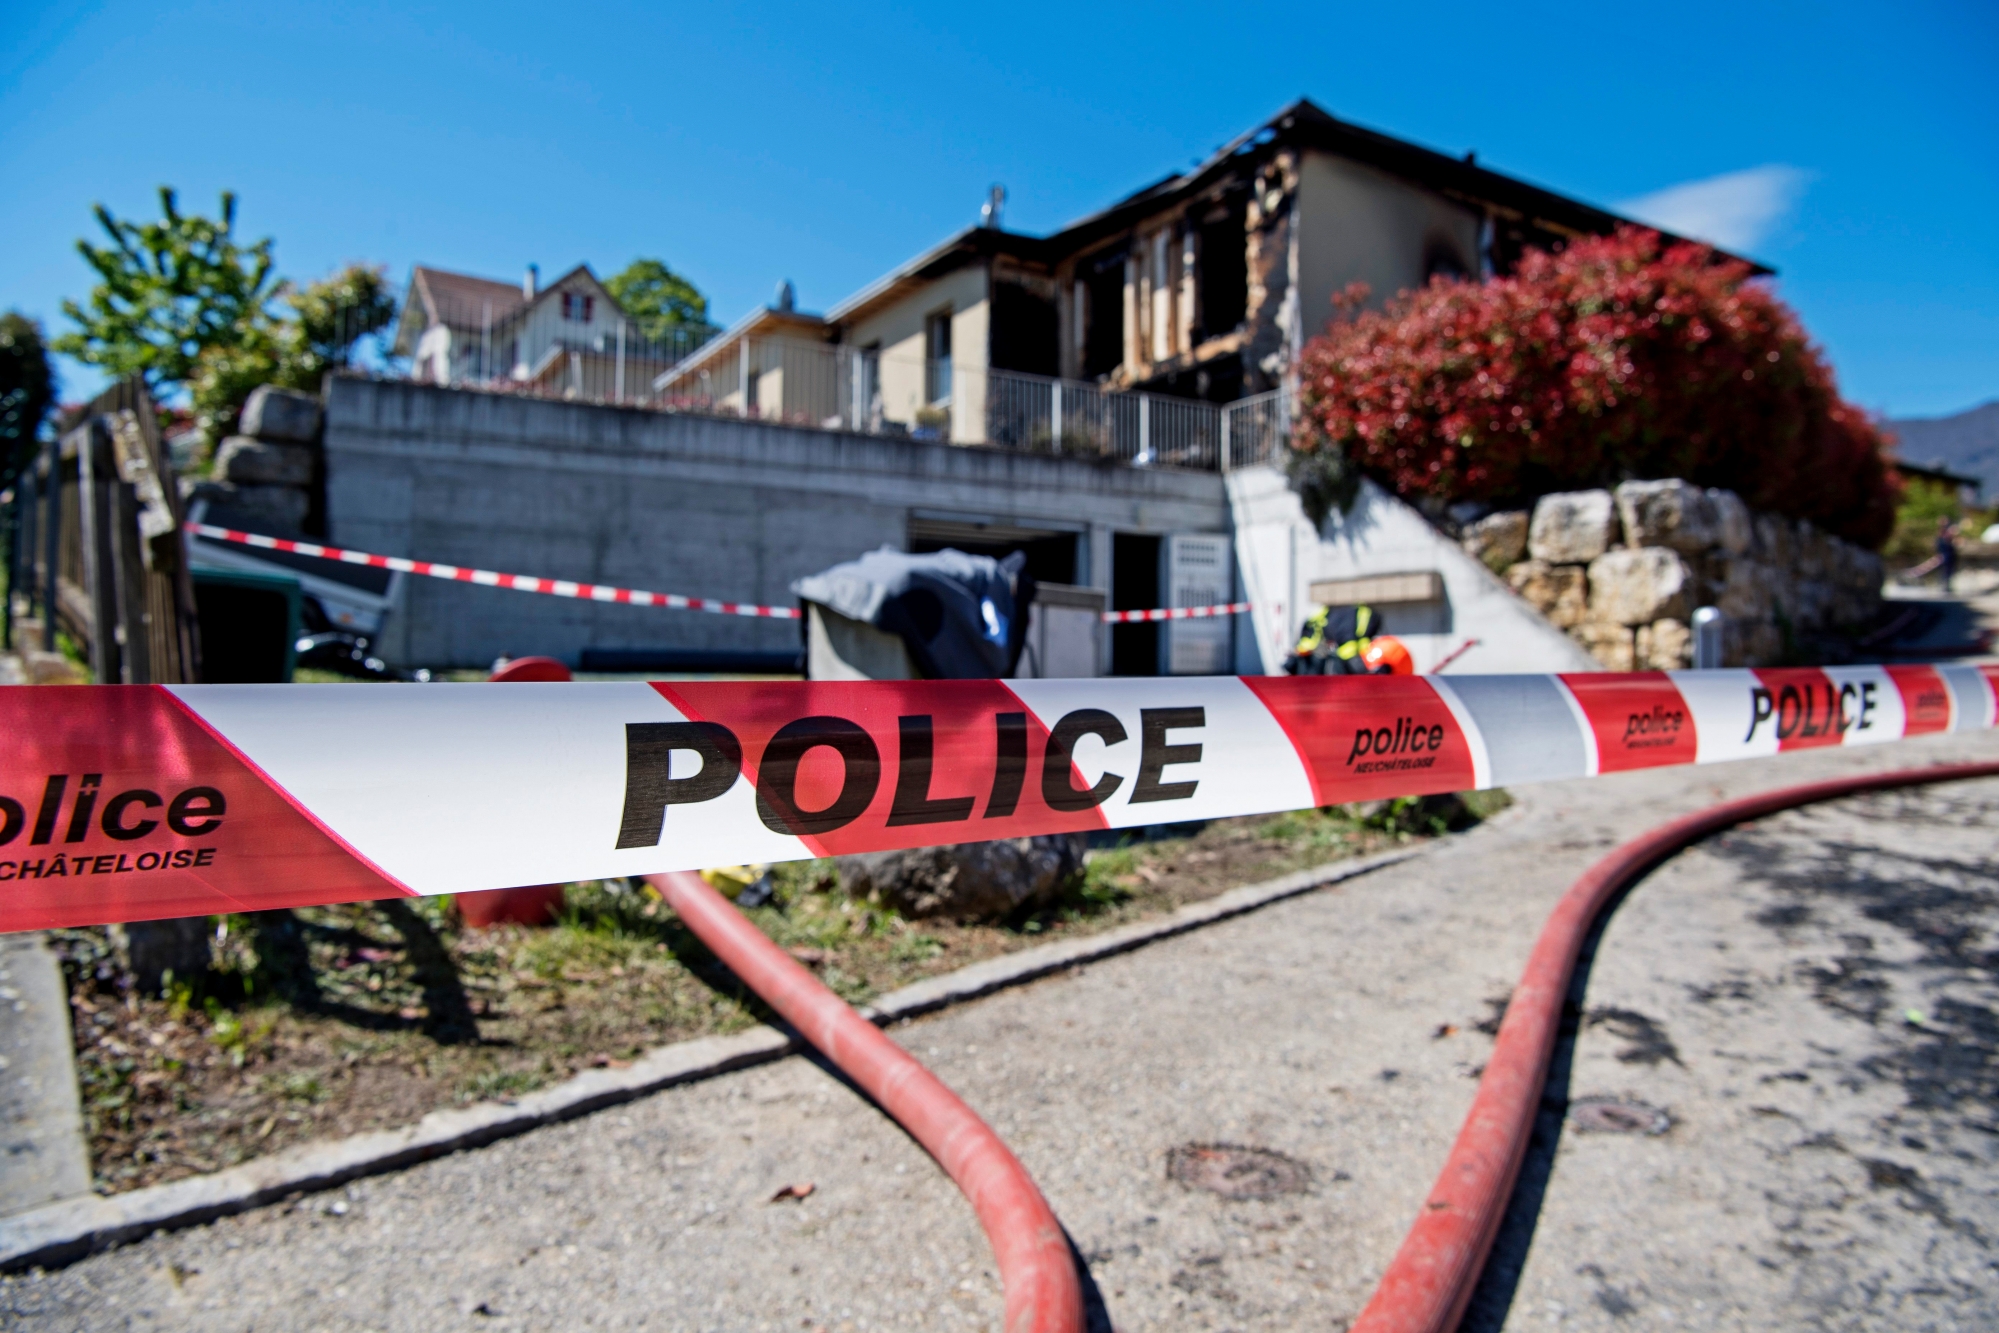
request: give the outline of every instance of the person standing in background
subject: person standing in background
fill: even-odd
[[[1937,567],[1942,589],[1947,595],[1951,592],[1958,561],[1958,525],[1955,519],[1946,517],[1940,520],[1935,545]]]

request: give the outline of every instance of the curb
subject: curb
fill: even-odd
[[[1277,879],[1239,888],[1175,910],[1167,916],[1068,941],[1061,941],[989,959],[901,988],[860,1009],[863,1016],[885,1026],[1099,959],[1110,957],[1415,857],[1435,842],[1304,870]]]
[[[622,1069],[587,1070],[551,1088],[512,1099],[429,1113],[411,1126],[300,1146],[217,1172],[111,1196],[85,1195],[0,1219],[0,1272],[62,1265],[162,1230],[190,1226],[507,1138],[672,1087],[783,1058],[801,1047],[794,1034],[766,1026],[730,1036],[693,1039],[657,1048]],[[894,991],[858,1012],[883,1027],[1166,939],[1416,857],[1440,841],[1308,869],[1182,907],[1164,918],[995,957]]]
[[[7,1166],[0,1174],[0,1215],[16,1214],[87,1194],[91,1187],[91,1170],[76,1070],[69,1001],[60,965],[40,931],[0,936],[0,1158]]]

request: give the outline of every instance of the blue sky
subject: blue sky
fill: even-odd
[[[1007,185],[1009,229],[1044,232],[1193,161],[1301,94],[1341,116],[1601,204],[1622,206],[1736,245],[1780,269],[1780,289],[1831,354],[1849,398],[1892,415],[1941,415],[1999,396],[1999,6],[1983,3],[1684,4],[1679,6],[1297,5],[999,6],[423,5],[216,3],[37,6],[17,0],[0,11],[0,301],[60,326],[59,302],[90,287],[72,242],[93,229],[90,204],[150,216],[158,184],[178,186],[184,206],[212,210],[218,190],[235,189],[247,233],[273,236],[283,272],[308,279],[352,258],[387,264],[400,280],[415,261],[510,279],[534,261],[549,275],[583,259],[608,273],[638,255],[658,256],[696,280],[730,321],[792,278],[804,308],[821,309],[975,218],[988,184]],[[94,382],[80,367],[64,367],[71,396]]]

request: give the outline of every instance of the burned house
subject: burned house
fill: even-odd
[[[1592,659],[1411,509],[1374,495],[1364,539],[1333,538],[1306,517],[1280,466],[1291,434],[1289,379],[1304,343],[1332,317],[1334,295],[1363,282],[1377,304],[1442,274],[1475,278],[1512,271],[1525,251],[1613,230],[1622,218],[1476,165],[1351,125],[1301,101],[1201,162],[1045,237],[1005,230],[997,196],[982,219],[821,313],[798,310],[792,287],[697,348],[641,349],[615,303],[565,277],[566,299],[535,302],[498,284],[466,287],[451,316],[438,273],[425,270],[402,333],[430,384],[340,378],[328,408],[329,507],[336,540],[364,549],[419,552],[471,567],[538,569],[610,586],[660,586],[760,605],[788,601],[790,580],[878,548],[1027,556],[1027,573],[1084,605],[1121,612],[1250,603],[1247,614],[1104,624],[1097,669],[1131,675],[1275,671],[1324,586],[1365,577],[1371,604],[1400,588],[1390,621],[1423,668],[1451,659],[1485,671],[1589,670]],[[533,597],[447,610],[463,589],[415,583],[391,655],[402,661],[463,664],[524,650],[693,670],[796,654],[796,633],[780,622],[746,617],[663,618],[631,608]]]
[[[1355,282],[1366,284],[1375,306],[1438,275],[1480,277],[1510,272],[1527,248],[1556,249],[1575,236],[1609,233],[1625,218],[1446,154],[1347,123],[1302,99],[1187,172],[1168,177],[1045,238],[1005,231],[995,199],[982,224],[962,231],[818,316],[784,310],[783,348],[758,349],[764,321],[754,316],[704,349],[699,368],[740,367],[731,402],[770,415],[867,430],[898,429],[958,443],[1005,443],[1011,403],[1038,382],[1067,383],[1079,411],[1084,389],[1226,404],[1279,388],[1302,347],[1334,315],[1333,298]],[[799,347],[816,339],[828,364],[804,395]],[[784,393],[759,399],[755,380],[780,370]],[[1034,419],[1050,430],[1045,405]]]

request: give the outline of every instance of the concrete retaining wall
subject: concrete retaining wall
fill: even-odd
[[[329,541],[354,548],[517,573],[788,606],[790,581],[885,544],[902,548],[912,515],[1078,533],[1078,584],[1109,589],[1112,533],[1227,532],[1230,515],[1221,477],[654,411],[543,401],[406,383],[337,378],[330,385],[325,439]],[[799,647],[798,623],[611,605],[412,578],[384,636],[383,657],[402,665],[483,667],[499,655],[548,654],[574,663],[585,648],[768,651]]]

